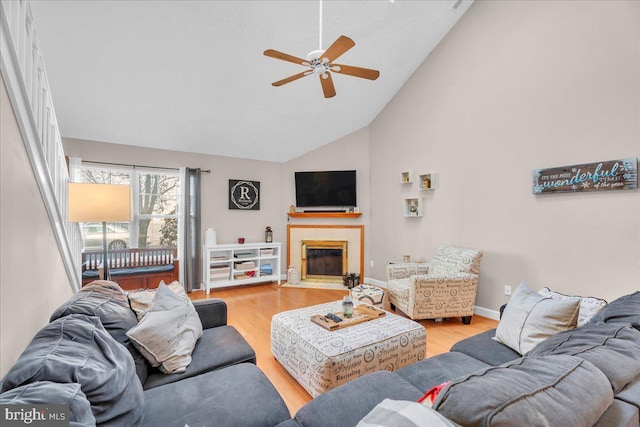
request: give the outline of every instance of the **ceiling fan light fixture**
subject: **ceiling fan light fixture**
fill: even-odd
[[[311,62],[315,60],[318,60],[325,51],[326,50],[314,50],[308,53],[305,58],[306,59]]]

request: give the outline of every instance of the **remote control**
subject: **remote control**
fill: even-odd
[[[337,322],[341,322],[343,319],[339,317],[332,313],[329,313],[324,316],[327,318],[328,318],[333,321],[337,323]]]

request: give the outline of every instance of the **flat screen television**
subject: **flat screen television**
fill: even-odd
[[[300,208],[335,208],[356,207],[356,170],[344,170],[342,171],[326,171],[304,172],[295,172],[296,202],[296,206]]]

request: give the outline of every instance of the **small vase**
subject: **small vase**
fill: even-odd
[[[271,231],[266,231],[265,234],[265,242],[268,243],[272,243],[273,241],[273,232]]]
[[[342,305],[343,307],[343,315],[347,318],[351,318],[353,315],[354,307],[352,299],[353,298],[349,295],[345,296],[344,296]]]

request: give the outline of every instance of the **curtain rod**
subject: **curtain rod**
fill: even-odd
[[[82,159],[81,161],[84,163],[99,164],[103,165],[122,166],[126,166],[134,168],[158,169],[171,170],[179,170],[179,168],[166,167],[150,166],[141,165],[127,164],[109,162],[105,162],[86,160]],[[205,170],[197,168],[203,173],[211,173],[211,170]],[[188,169],[194,169],[193,167]]]

